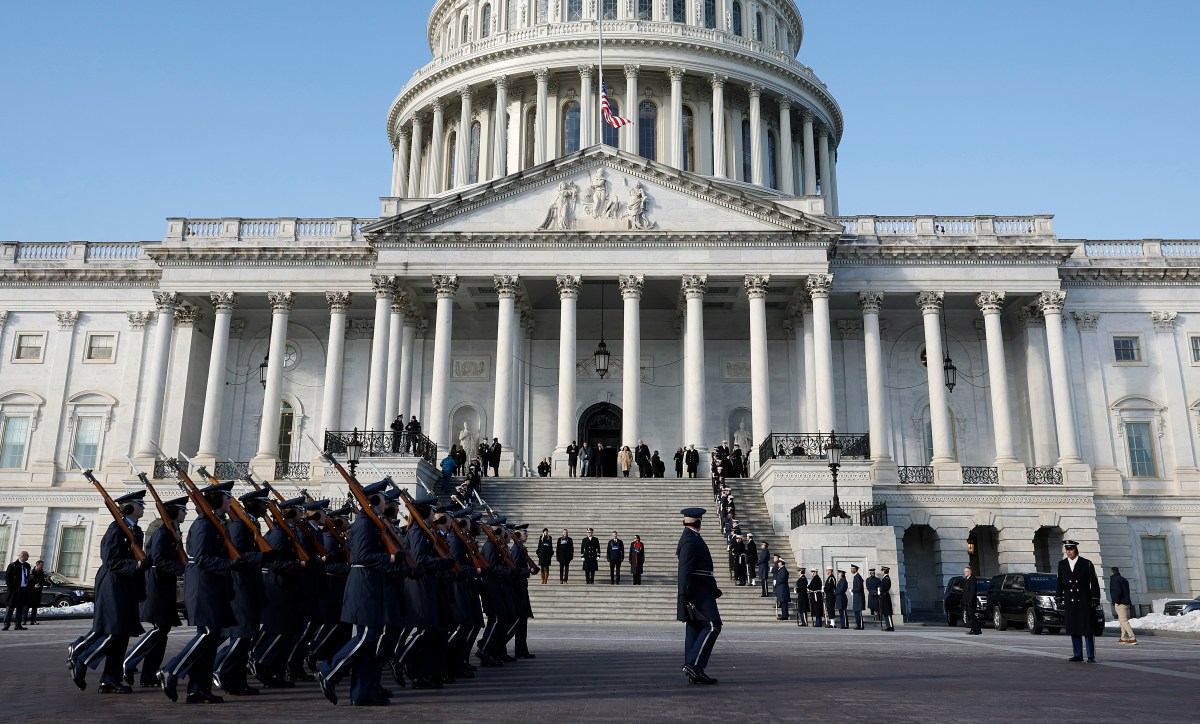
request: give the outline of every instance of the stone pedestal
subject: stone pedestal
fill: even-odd
[[[886,460],[877,460],[872,463],[871,468],[870,479],[872,483],[893,485],[898,484],[898,465],[890,458]]]
[[[1080,462],[1081,463],[1064,463],[1059,466],[1062,472],[1063,480],[1063,485],[1071,487],[1091,487],[1093,483],[1091,467],[1088,464]]]
[[[932,463],[934,481],[934,485],[961,486],[963,483],[963,476],[961,463],[953,462],[936,462]]]
[[[1094,487],[1097,495],[1112,496],[1118,496],[1123,495],[1123,478],[1120,472],[1116,468],[1108,467],[1098,467],[1093,470],[1092,475],[1094,483]]]
[[[1000,485],[1014,485],[1023,486],[1028,484],[1027,471],[1025,465],[1018,463],[997,463],[998,480]]]

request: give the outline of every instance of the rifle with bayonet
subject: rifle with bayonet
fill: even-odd
[[[464,532],[454,516],[448,516],[449,523],[452,531],[466,547],[471,565],[474,568],[482,570],[488,568],[486,559],[481,552],[475,539]],[[425,490],[427,494],[432,494],[429,488],[423,482],[418,479],[418,483]]]
[[[259,551],[264,553],[273,550],[272,546],[267,542],[242,504],[236,497],[231,497],[231,510],[241,521],[251,533]],[[222,482],[206,470],[205,466],[198,466],[196,471],[212,484],[217,484]],[[180,457],[192,465],[192,460],[180,452]]]
[[[438,557],[449,560],[453,563],[452,571],[457,572],[461,569],[459,565],[454,559],[447,542],[439,533],[435,533],[429,526],[428,522],[420,515],[415,501],[405,488],[398,486],[390,476],[383,476],[389,485],[399,492],[400,499],[404,502],[409,514],[409,526],[415,522],[422,530],[433,545]],[[371,467],[378,474],[382,474],[372,462]]]
[[[129,541],[134,559],[140,562],[147,558],[145,552],[137,542],[136,537],[128,525],[120,509],[101,484],[95,477],[91,469],[83,469],[82,476],[94,485],[104,500],[107,508],[123,534]],[[76,460],[76,466],[82,468]]]
[[[187,472],[186,467],[175,458],[167,458],[161,449],[154,443],[155,447],[159,453],[173,467],[179,482],[179,486],[191,500],[196,510],[205,516],[215,528],[220,536],[226,551],[231,560],[236,560],[242,557],[240,552],[230,538],[227,530],[223,522],[216,514]]]
[[[126,456],[133,472],[145,486],[154,500],[158,514],[163,523],[168,529],[176,545],[178,559],[181,564],[186,566],[189,562],[186,550],[174,519],[169,513],[163,501],[144,471],[139,470],[131,458]]]

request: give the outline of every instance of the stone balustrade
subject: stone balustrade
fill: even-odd
[[[220,242],[253,241],[257,243],[316,242],[342,242],[361,241],[363,227],[378,220],[374,218],[362,219],[347,217],[331,218],[302,218],[246,219],[242,218],[202,219],[168,218],[168,230],[165,238],[166,242],[205,241]]]
[[[834,217],[830,220],[843,225],[845,237],[864,239],[884,239],[894,237],[923,239],[931,241],[941,238],[953,239],[964,238],[974,238],[982,240],[995,240],[1008,237],[1054,238],[1053,218],[1047,214],[1015,217],[979,216],[940,217],[936,216],[893,217],[876,216]]]
[[[139,261],[145,259],[141,242],[90,242],[80,241],[58,242],[24,242],[10,241],[0,243],[0,265],[56,264],[60,262],[66,264]]]
[[[1139,259],[1193,259],[1200,258],[1200,240],[1177,240],[1173,241],[1155,240],[1107,240],[1105,241],[1086,241],[1082,243],[1084,255],[1090,259],[1134,260]]]

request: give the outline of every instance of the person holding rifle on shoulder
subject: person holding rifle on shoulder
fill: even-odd
[[[267,604],[262,569],[244,565],[233,568],[231,579],[233,590],[232,606],[235,622],[223,630],[221,634],[229,640],[217,655],[214,680],[228,695],[257,695],[259,690],[249,685],[246,671],[254,640],[260,629],[262,608]],[[258,522],[268,515],[266,501],[270,490],[263,488],[248,492],[238,499],[247,515],[248,523],[240,518],[234,519],[228,526],[229,537],[243,556],[261,552],[256,539],[262,535]],[[272,551],[263,553],[264,562],[273,561],[276,554]]]
[[[262,628],[252,659],[252,672],[266,688],[291,688],[295,684],[285,678],[287,658],[297,637],[304,628],[305,595],[304,572],[308,562],[301,557],[307,557],[307,553],[299,542],[298,526],[305,502],[302,496],[279,503],[279,510],[282,517],[265,537],[277,556],[266,568],[264,579],[267,603],[262,612]]]
[[[141,620],[150,623],[152,628],[140,638],[123,662],[125,685],[132,685],[134,673],[141,667],[140,688],[157,688],[159,685],[155,677],[165,657],[167,639],[171,628],[183,625],[177,613],[176,598],[178,581],[187,568],[187,556],[177,544],[176,537],[186,517],[186,505],[189,498],[185,496],[163,502],[163,507],[169,516],[152,535],[146,551],[154,566],[145,570],[146,596],[140,607]]]
[[[439,557],[433,540],[419,521],[423,521],[432,532],[434,525],[434,508],[438,501],[433,495],[414,499],[405,544],[406,549],[410,551],[423,575],[405,581],[406,623],[417,632],[408,642],[404,658],[414,689],[443,688],[441,679],[445,674],[445,648],[447,637],[439,606],[438,574],[454,566],[453,560]]]

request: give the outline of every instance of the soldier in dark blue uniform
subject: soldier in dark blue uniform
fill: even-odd
[[[789,603],[790,595],[789,574],[784,560],[776,554],[773,575],[774,591],[779,612],[778,620],[789,620]]]
[[[837,611],[838,621],[838,627],[844,630],[849,629],[847,612],[848,604],[848,583],[846,579],[845,571],[838,570],[835,591],[835,606]]]
[[[713,646],[720,633],[722,625],[716,600],[721,594],[713,574],[713,564],[710,552],[700,533],[701,519],[706,511],[702,508],[688,508],[682,510],[684,529],[676,551],[678,559],[678,596],[677,619],[686,623],[685,648],[683,670],[693,684],[716,684],[718,680],[707,675],[705,671]]]
[[[133,691],[123,680],[123,663],[130,636],[144,634],[139,621],[138,605],[144,595],[144,571],[149,562],[135,560],[131,543],[115,519],[107,529],[101,543],[102,565],[96,576],[93,626],[90,632],[76,641],[68,650],[68,666],[74,683],[81,691],[86,688],[86,668],[96,669],[102,660],[105,664],[99,689],[100,693],[126,694]],[[139,546],[143,544],[143,534],[137,523],[144,513],[144,489],[119,497],[114,501]]]
[[[1059,607],[1063,612],[1064,628],[1071,637],[1073,654],[1069,661],[1082,662],[1085,643],[1088,662],[1095,663],[1095,641],[1096,610],[1101,604],[1101,592],[1095,568],[1091,561],[1078,555],[1078,542],[1067,540],[1064,544],[1065,558],[1060,561],[1058,568],[1057,599]]]
[[[155,688],[159,686],[155,677],[165,657],[167,639],[171,628],[181,625],[176,604],[178,578],[184,574],[187,565],[181,562],[174,532],[179,530],[186,517],[187,496],[164,502],[164,507],[171,518],[163,521],[161,526],[151,536],[146,553],[153,566],[145,571],[146,597],[140,608],[141,619],[153,627],[138,640],[123,662],[125,684],[132,685],[134,672],[141,666],[140,688]]]
[[[452,576],[450,606],[453,629],[447,643],[449,673],[459,678],[474,678],[474,667],[469,664],[470,647],[477,634],[475,611],[479,606],[475,580],[479,572],[472,567],[467,545],[452,531],[446,538],[453,559],[459,566],[460,570]],[[468,507],[451,514],[465,535],[469,535],[471,511]]]
[[[439,597],[439,574],[453,568],[453,561],[439,557],[432,541],[416,520],[411,520],[406,535],[406,546],[421,572],[420,577],[405,579],[405,621],[415,632],[406,644],[401,660],[408,670],[414,689],[441,688],[446,669],[446,626]],[[438,500],[431,496],[424,496],[414,501],[417,515],[433,527],[433,508]]]
[[[327,578],[324,561],[320,555],[323,545],[325,512],[330,501],[326,499],[303,502],[303,513],[296,522],[297,537],[309,559],[303,570],[301,578],[304,589],[301,618],[302,629],[300,634],[296,637],[288,654],[287,664],[288,678],[294,681],[312,680],[312,676],[305,671],[304,666],[309,650],[309,646],[322,624],[322,605],[327,592]],[[318,541],[322,541],[322,547],[318,548]]]
[[[601,545],[599,540],[594,536],[592,527],[586,530],[587,535],[581,540],[581,556],[583,560],[583,568],[586,584],[594,584],[595,575],[598,569],[598,561],[600,554]]]
[[[336,536],[330,531],[323,532],[323,544],[326,555],[324,563],[326,580],[320,607],[320,624],[312,637],[307,662],[313,672],[317,672],[316,663],[320,661],[330,662],[333,655],[342,648],[352,635],[352,626],[342,621],[341,616],[346,584],[350,569],[349,555],[341,542],[349,528],[344,516],[353,509],[348,506],[326,513],[333,526],[341,534]]]
[[[851,591],[852,600],[851,607],[854,613],[856,630],[864,630],[863,619],[863,611],[865,607],[865,595],[864,580],[859,572],[859,566],[852,564],[851,569],[853,576]]]
[[[514,563],[515,569],[511,581],[513,597],[513,618],[505,640],[514,640],[514,658],[519,659],[533,659],[537,657],[529,651],[527,641],[528,620],[533,616],[528,590],[529,580],[532,574],[537,572],[538,568],[529,558],[524,545],[527,539],[526,531],[529,524],[523,524],[510,529],[512,540],[510,547],[510,556]]]
[[[810,569],[811,576],[808,580],[807,587],[810,611],[813,618],[813,626],[820,629],[823,625],[823,614],[824,608],[822,582],[816,569]]]
[[[895,630],[893,620],[893,603],[891,594],[892,582],[890,575],[890,569],[884,565],[879,568],[883,575],[879,583],[879,613],[881,630],[890,632]]]
[[[478,645],[477,655],[483,667],[492,667],[504,664],[506,657],[504,634],[510,626],[515,609],[511,588],[512,572],[505,563],[501,549],[489,538],[483,546],[482,553],[488,565],[484,575],[483,609],[487,617],[487,624]],[[506,518],[500,517],[486,521],[497,541],[502,540]]]
[[[279,504],[285,520],[265,536],[277,556],[266,568],[264,579],[267,602],[262,612],[262,627],[252,657],[252,671],[261,683],[268,688],[289,688],[295,684],[285,678],[287,659],[296,638],[303,631],[305,608],[304,598],[306,591],[304,573],[307,563],[300,560],[291,539],[281,526],[286,524],[298,538],[301,534],[297,530],[305,499],[298,497]]]
[[[228,640],[218,653],[215,664],[214,682],[227,693],[233,695],[258,695],[259,689],[249,686],[246,671],[254,639],[259,633],[262,609],[267,602],[261,566],[257,568],[247,565],[234,567],[231,581],[233,592],[232,609],[235,622],[224,629],[221,634]],[[261,534],[258,521],[267,515],[266,498],[270,494],[267,488],[248,492],[238,499],[254,525],[253,530],[237,517],[227,526],[231,541],[243,556],[260,553],[255,536],[255,529]],[[263,559],[268,562],[274,559],[274,551],[263,554]]]
[[[879,606],[879,596],[880,580],[876,575],[876,569],[871,568],[865,583],[867,594],[867,608],[873,617],[878,618]]]

